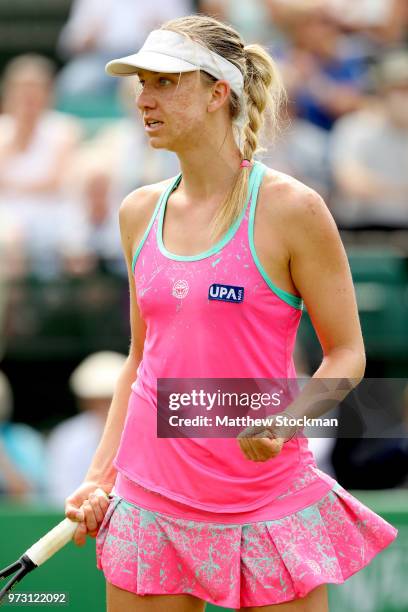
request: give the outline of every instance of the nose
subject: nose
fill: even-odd
[[[136,102],[138,109],[142,112],[147,108],[152,109],[150,108],[155,108],[156,104],[156,100],[147,86],[145,86],[137,98]]]

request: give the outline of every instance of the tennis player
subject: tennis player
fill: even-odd
[[[263,121],[274,123],[283,91],[273,60],[260,45],[245,45],[239,33],[227,25],[207,16],[190,16],[170,21],[150,34],[138,54],[109,62],[106,70],[112,75],[137,75],[141,86],[136,101],[152,147],[176,152],[182,172],[172,179],[139,188],[125,199],[120,209],[120,229],[129,274],[132,337],[129,354],[116,388],[103,436],[83,484],[66,501],[66,515],[79,522],[74,541],[81,546],[88,535],[96,537],[97,564],[106,577],[108,612],[199,612],[207,602],[237,610],[297,612],[327,611],[327,583],[341,583],[365,566],[396,538],[397,530],[343,489],[334,479],[317,468],[305,436],[296,436],[296,427],[270,427],[262,437],[157,438],[157,378],[249,378],[286,379],[296,376],[292,354],[304,302],[323,349],[323,361],[312,378],[362,380],[365,367],[365,356],[351,276],[344,250],[333,218],[319,195],[295,179],[266,167],[254,158]],[[97,487],[113,494],[109,502],[95,494]]]

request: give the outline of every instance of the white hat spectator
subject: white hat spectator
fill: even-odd
[[[93,398],[112,397],[115,389],[116,383],[126,359],[125,355],[111,351],[102,351],[93,354],[84,359],[71,375],[69,381],[70,387],[72,391],[77,397],[85,399]]]

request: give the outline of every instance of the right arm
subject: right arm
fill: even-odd
[[[146,329],[137,305],[135,284],[132,269],[132,260],[135,246],[140,242],[157,200],[153,197],[152,186],[140,188],[131,194],[122,202],[119,212],[119,221],[122,245],[129,277],[131,341],[128,357],[118,379],[102,436],[84,481],[80,487],[66,499],[65,513],[68,518],[78,521],[79,525],[74,536],[74,542],[78,545],[85,545],[86,535],[95,537],[109,504],[108,500],[93,494],[98,487],[107,493],[111,491],[115,481],[116,471],[113,465],[113,460],[117,452],[126,417],[131,385],[135,379],[135,373],[142,358]]]

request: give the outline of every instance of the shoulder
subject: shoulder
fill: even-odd
[[[338,234],[337,226],[329,209],[324,200],[315,190],[289,175],[267,168],[262,185],[262,194],[264,218],[271,223],[273,228],[282,228],[282,237],[291,252],[297,245],[318,238],[327,238]]]
[[[162,194],[175,179],[175,177],[170,178],[156,183],[143,186],[138,188],[126,196],[119,207],[119,222],[122,238],[132,251],[132,244],[134,241],[138,242],[149,223],[159,199]]]
[[[323,218],[332,218],[329,209],[321,196],[312,188],[291,176],[287,174],[268,168],[265,174],[262,186],[262,197],[265,201],[264,205],[267,210],[278,215],[288,221],[299,222],[303,222],[309,219],[316,220]]]
[[[124,223],[131,222],[136,222],[142,220],[146,215],[148,216],[152,214],[159,199],[165,189],[174,181],[175,177],[152,184],[140,187],[133,191],[124,198],[119,209],[119,214],[120,218]]]

